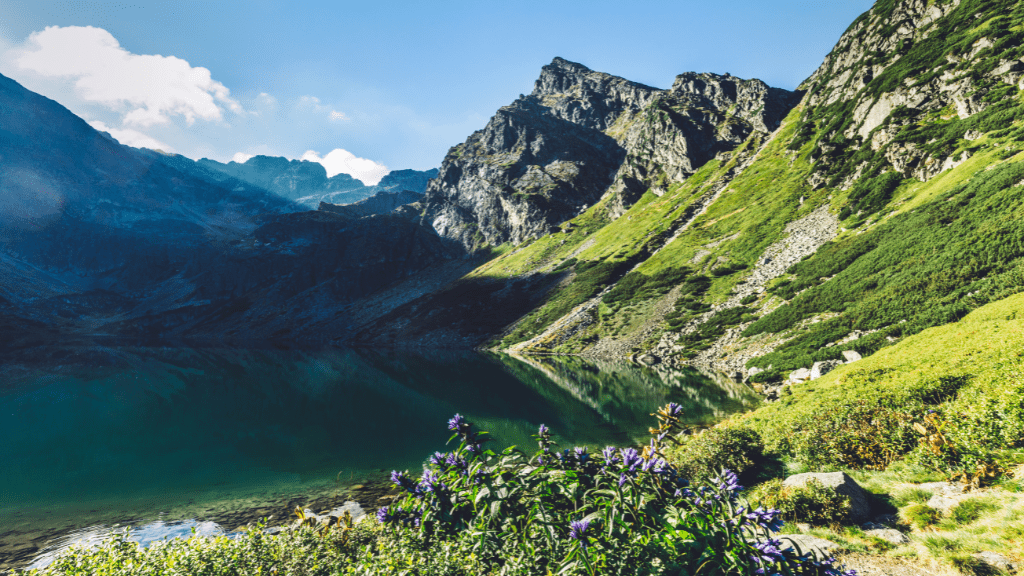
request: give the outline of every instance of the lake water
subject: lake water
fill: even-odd
[[[493,436],[495,448],[515,444],[533,452],[533,435],[541,422],[551,427],[561,445],[625,445],[644,441],[656,407],[672,401],[683,405],[690,424],[709,424],[730,413],[750,408],[758,401],[749,388],[689,371],[665,372],[624,363],[593,363],[574,358],[545,357],[524,359],[470,352],[381,352],[357,350],[297,351],[104,346],[40,350],[2,365],[0,377],[0,570],[79,538],[94,539],[116,525],[130,525],[153,538],[185,532],[193,525],[202,531],[231,530],[261,516],[285,517],[296,505],[322,508],[352,498],[371,505],[376,498],[353,484],[371,485],[393,468],[418,471],[427,455],[446,448],[446,421],[457,411]]]

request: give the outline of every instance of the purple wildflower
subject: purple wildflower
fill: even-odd
[[[765,573],[763,566],[766,563],[775,563],[783,561],[785,557],[781,549],[782,544],[780,540],[771,539],[767,541],[755,542],[753,546],[757,553],[750,558],[762,566],[755,572],[761,575]]]
[[[673,417],[677,417],[682,414],[682,406],[678,404],[674,403],[669,403],[667,406],[667,411],[669,415]]]
[[[623,465],[634,471],[636,466],[641,460],[638,450],[632,448],[621,449],[620,454],[623,461]]]
[[[541,424],[538,430],[538,436],[542,437],[546,437],[549,433],[549,429],[546,425],[542,424]]]
[[[730,470],[726,469],[722,473],[718,479],[718,489],[726,491],[735,492],[741,490],[744,488],[738,484],[738,476]]]
[[[415,485],[411,478],[408,477],[405,472],[399,472],[393,470],[390,479],[395,485],[409,492],[413,492],[415,488]]]
[[[379,509],[376,514],[377,521],[380,523],[386,523],[390,522],[393,518],[389,511],[389,507],[385,506]]]
[[[609,446],[604,448],[602,452],[606,465],[610,465],[619,461],[615,454],[616,450],[613,446]]]
[[[457,431],[461,430],[463,426],[467,424],[465,420],[461,415],[457,413],[448,422],[448,426],[449,430]]]
[[[745,517],[749,521],[773,532],[779,531],[782,527],[784,523],[780,517],[781,513],[778,509],[770,509],[766,510],[760,507],[755,510],[750,511]]]
[[[569,538],[581,541],[585,545],[586,543],[586,536],[585,534],[589,526],[589,521],[584,519],[570,522],[570,529]]]

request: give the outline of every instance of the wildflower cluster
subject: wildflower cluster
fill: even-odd
[[[529,559],[529,573],[631,573],[636,566],[652,563],[671,564],[691,573],[702,565],[707,573],[843,575],[830,561],[818,562],[769,537],[783,526],[778,509],[750,509],[739,495],[742,487],[736,474],[725,469],[706,486],[694,487],[664,458],[663,449],[680,427],[681,409],[672,403],[658,411],[659,427],[652,429],[652,440],[642,448],[610,446],[593,455],[585,446],[558,450],[548,427],[541,425],[536,436],[539,450],[530,457],[513,446],[498,453],[483,449],[482,437],[463,416],[455,415],[448,424],[461,445],[451,452],[431,455],[418,482],[403,472],[392,472],[392,481],[404,495],[377,513],[378,521],[408,536],[414,534],[425,543],[460,541],[469,546],[481,572],[500,569],[516,558]]]

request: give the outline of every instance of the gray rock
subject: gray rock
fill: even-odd
[[[783,544],[782,549],[793,549],[799,553],[804,554],[810,554],[816,557],[817,560],[822,560],[831,556],[831,552],[838,549],[839,545],[831,541],[813,536],[801,534],[799,535],[790,535],[780,536],[779,539]]]
[[[789,380],[793,382],[799,382],[806,381],[811,379],[811,370],[806,368],[801,368],[790,373]]]
[[[637,360],[640,363],[646,366],[652,366],[657,364],[661,361],[658,357],[648,354],[643,354],[638,357]]]
[[[862,356],[857,352],[853,350],[847,350],[842,352],[843,357],[847,363],[850,363],[858,361],[862,359]]]
[[[805,486],[809,480],[816,480],[826,487],[833,489],[836,493],[846,496],[850,499],[850,505],[849,519],[856,523],[861,523],[871,518],[871,507],[870,500],[866,492],[849,476],[843,472],[833,472],[829,473],[806,473],[794,475],[787,478],[783,481],[783,486]]]
[[[963,494],[958,495],[954,494],[936,494],[928,500],[927,505],[943,513],[947,513],[951,509],[956,506],[969,497],[969,495]]]
[[[904,533],[892,528],[877,528],[864,531],[867,535],[884,540],[893,544],[902,544],[910,542],[910,539]]]
[[[984,551],[972,555],[973,557],[990,566],[999,570],[1010,572],[1014,570],[1015,566],[1010,559],[1003,555],[992,551]]]
[[[837,360],[818,361],[814,363],[810,371],[810,379],[815,380],[823,376],[842,364],[842,362]]]

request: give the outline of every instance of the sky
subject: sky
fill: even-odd
[[[496,109],[531,91],[542,67],[556,56],[657,88],[669,88],[675,76],[686,71],[727,73],[791,90],[814,71],[851,22],[873,4],[867,0],[606,1],[602,0],[341,1],[191,0],[118,2],[63,0],[4,0],[0,5],[0,73],[56,101],[125,144],[225,162],[262,154],[322,162],[330,175],[345,171],[371,185],[392,169],[427,169],[439,166],[447,150],[486,125]]]

